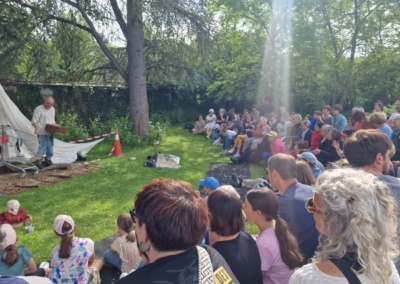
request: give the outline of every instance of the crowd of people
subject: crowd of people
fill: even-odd
[[[238,117],[233,110],[220,109],[217,117],[211,109],[204,122],[200,114],[192,131],[193,135],[202,133],[215,144],[221,144],[223,154],[231,153],[233,162],[251,161],[257,157],[266,162],[265,177],[251,180],[234,176],[233,185],[223,185],[214,177],[207,177],[199,182],[205,193],[205,198],[186,181],[157,179],[142,188],[135,198],[133,209],[117,218],[114,242],[101,259],[95,260],[93,240],[75,236],[75,223],[71,216],[59,215],[54,219],[54,232],[60,239],[60,245],[54,248],[50,263],[37,268],[30,251],[23,246],[17,246],[17,237],[13,227],[6,225],[0,226],[0,274],[11,280],[15,276],[29,283],[96,283],[97,272],[105,265],[112,265],[122,272],[119,283],[292,283],[400,283],[399,269],[398,224],[400,193],[400,181],[395,170],[399,165],[396,156],[400,138],[400,101],[396,113],[387,120],[382,103],[378,102],[372,114],[368,114],[360,107],[355,107],[350,122],[341,114],[341,105],[326,106],[309,118],[296,114],[287,114],[284,108],[280,108],[277,116],[272,110],[264,115],[255,108]],[[254,235],[248,234],[248,222],[255,224],[259,232]],[[243,203],[235,187],[248,188]],[[45,282],[33,282],[39,278]]]

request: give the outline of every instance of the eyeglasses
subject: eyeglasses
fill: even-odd
[[[136,224],[137,218],[136,211],[135,213],[135,208],[134,208],[130,210],[129,211],[130,215],[133,222],[134,223]]]
[[[309,198],[308,198],[305,204],[305,206],[306,210],[310,213],[315,213],[322,214],[322,211],[316,208],[314,203],[314,199],[315,198],[311,197]]]

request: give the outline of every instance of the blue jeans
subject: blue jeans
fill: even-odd
[[[53,157],[53,155],[54,149],[53,151],[54,145],[54,136],[52,135],[37,135],[38,139],[39,146],[37,155],[40,157],[41,157],[45,156],[49,158]]]
[[[117,252],[113,252],[110,250],[106,250],[103,254],[103,258],[105,262],[110,264],[114,266],[120,270],[121,272],[122,262],[122,261],[120,257]]]

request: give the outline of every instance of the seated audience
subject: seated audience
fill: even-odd
[[[284,144],[278,136],[278,135],[279,134],[274,131],[270,131],[267,135],[268,139],[270,143],[270,148],[271,152],[264,152],[263,155],[264,160],[267,162],[270,157],[279,153],[286,153],[286,148]]]
[[[317,159],[313,153],[308,152],[304,152],[302,153],[297,155],[297,157],[305,161],[309,167],[311,171],[313,176],[314,176],[316,180],[322,172],[320,168],[317,165]]]
[[[242,149],[242,153],[246,152],[249,148],[255,149],[262,141],[265,135],[264,133],[263,135],[264,128],[267,124],[267,122],[266,118],[262,116],[262,117],[259,118],[257,127],[255,129],[253,133],[253,137],[250,137],[245,140],[244,141]]]
[[[203,118],[202,115],[198,115],[193,129],[192,130],[192,134],[201,134],[205,132],[206,130],[206,123]]]
[[[242,149],[243,142],[248,138],[253,137],[254,129],[255,131],[255,126],[251,115],[247,113],[246,120],[243,130],[243,134],[238,134],[237,138],[235,139],[234,146],[228,151],[231,153],[235,151],[236,151],[236,155],[234,156],[240,156],[240,153]]]
[[[297,174],[297,178],[298,182],[299,182],[306,185],[314,186],[316,179],[311,171],[311,170],[308,164],[303,160],[296,160]]]
[[[263,275],[263,283],[287,283],[296,268],[302,266],[303,262],[303,257],[300,251],[296,238],[290,231],[287,223],[278,216],[279,206],[279,202],[274,192],[268,189],[252,189],[247,193],[244,208],[247,219],[255,223],[260,231],[260,233],[256,241],[261,258],[261,268]],[[252,283],[250,282],[241,282],[244,283]]]
[[[379,99],[374,105],[374,107],[373,112],[375,113],[384,112],[384,105]]]
[[[157,179],[145,186],[135,197],[135,208],[131,210],[137,238],[139,249],[148,256],[149,262],[146,266],[136,270],[118,281],[117,284],[134,283],[206,283],[207,279],[220,277],[224,277],[224,283],[239,283],[224,259],[215,249],[207,246],[202,247],[197,246],[203,238],[209,221],[207,208],[193,192],[190,183],[174,180]]]
[[[94,244],[92,240],[87,238],[81,238],[75,237],[75,222],[69,215],[58,215],[54,221],[54,231],[57,236],[61,238],[61,241],[60,245],[56,246],[52,252],[50,264],[51,270],[49,274],[49,279],[54,283],[69,283],[72,277],[75,283],[83,284],[88,283],[91,277],[88,270],[89,266],[94,260]]]
[[[277,130],[279,138],[281,138],[281,140],[286,142],[286,138],[288,134],[291,124],[292,123],[288,120],[287,119],[287,115],[280,115],[279,118],[279,122],[277,125]]]
[[[216,123],[220,125],[223,123],[226,123],[227,119],[226,110],[224,108],[220,108],[219,110],[219,114],[217,116]]]
[[[311,141],[309,145],[311,150],[314,150],[319,147],[320,144],[323,138],[321,128],[322,128],[324,124],[321,122],[319,122],[315,124],[314,131],[312,134],[311,139]]]
[[[294,148],[295,143],[300,140],[300,136],[302,132],[301,124],[302,118],[303,117],[299,114],[293,114],[291,117],[292,126],[291,127],[289,134],[289,139],[286,139],[286,140],[288,147],[287,147],[289,150],[293,150]]]
[[[219,139],[222,144],[222,149],[221,154],[226,154],[228,153],[228,149],[230,145],[230,144],[234,143],[234,138],[235,138],[237,134],[235,131],[231,130],[228,129],[227,124],[222,124],[220,127]]]
[[[376,127],[368,120],[368,119],[364,111],[356,110],[353,109],[353,113],[351,118],[352,124],[353,125],[352,129],[357,130],[355,131],[362,129],[372,129]]]
[[[318,148],[313,151],[314,154],[321,163],[326,166],[330,163],[337,161],[341,159],[341,157],[338,152],[343,149],[343,142],[341,139],[341,133],[337,129],[333,128],[328,132],[326,133],[321,143]]]
[[[27,276],[32,275],[41,276],[45,276],[45,269],[38,269],[32,257],[32,253],[24,246],[17,246],[18,237],[13,227],[9,224],[2,224],[0,227],[0,276]]]
[[[370,122],[374,127],[375,128],[386,134],[390,139],[393,131],[391,127],[387,124],[386,125],[387,118],[386,114],[383,112],[374,112],[374,113],[370,115],[369,120]]]
[[[211,109],[210,108],[209,113],[206,117],[206,127],[205,125],[206,131],[206,138],[209,139],[210,139],[211,136],[215,127],[216,123],[216,117],[214,113],[214,109]]]
[[[240,230],[244,225],[242,210],[242,203],[238,194],[233,188],[229,186],[232,190],[219,189],[213,192],[208,199],[208,205],[210,216],[210,245],[220,253],[224,258],[240,283],[262,283],[261,264],[260,256],[257,247],[256,243],[252,236]]]
[[[304,204],[308,198],[313,196],[314,189],[310,186],[302,184],[297,181],[297,168],[295,159],[291,156],[286,154],[277,154],[269,159],[268,164],[268,177],[272,187],[278,190],[281,194],[278,199],[279,201],[279,216],[288,223],[290,230],[297,239],[301,253],[303,254],[305,262],[308,262],[308,259],[312,258],[317,248],[318,240],[318,234],[315,227],[315,222],[312,215],[311,217],[304,207],[303,200]]]
[[[254,121],[258,121],[260,117],[260,113],[257,109],[257,106],[254,105],[252,108],[252,110],[251,114],[253,117]]]
[[[322,122],[322,112],[317,110],[315,111],[314,112],[313,118],[311,118],[310,123],[310,129],[313,131],[315,131],[315,126],[318,122]]]
[[[133,222],[131,216],[128,214],[120,214],[117,219],[117,228],[114,240],[111,246],[111,250],[106,250],[103,255],[103,260],[105,263],[113,266],[123,273],[129,273],[133,269],[137,269],[141,260],[139,255],[136,241],[135,232],[133,228]],[[100,270],[101,266],[96,268]]]
[[[329,125],[333,126],[334,124],[334,117],[331,115],[332,107],[328,105],[325,105],[322,109],[322,115],[321,117],[322,121],[325,125]]]
[[[344,110],[343,109],[342,105],[338,104],[337,104],[332,107],[333,120],[333,124],[332,126],[340,132],[342,132],[346,129],[348,128],[347,125],[347,119],[340,113]]]
[[[301,126],[302,132],[300,134],[300,140],[302,141],[306,141],[308,144],[309,147],[311,144],[311,140],[313,132],[310,128],[310,122],[308,121],[303,121],[301,122]]]
[[[381,182],[374,176],[363,171],[348,168],[327,171],[320,176],[316,184],[314,197],[309,199],[306,204],[307,210],[314,215],[317,229],[321,233],[319,249],[316,253],[312,263],[304,266],[295,272],[290,280],[289,284],[304,283],[398,283],[400,279],[399,275],[393,263],[394,259],[399,255],[396,230],[398,226],[396,202],[392,196],[388,186]]]
[[[393,131],[391,137],[391,139],[394,145],[396,150],[394,155],[391,160],[395,161],[399,161],[400,159],[400,113],[399,115],[395,115],[392,122],[393,127]]]
[[[274,112],[273,112],[269,114],[268,118],[268,122],[267,122],[271,129],[273,131],[277,132],[277,126],[279,122],[276,118]]]

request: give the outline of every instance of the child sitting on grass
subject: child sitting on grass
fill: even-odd
[[[136,243],[136,239],[134,230],[132,229],[133,223],[131,216],[128,214],[120,214],[117,219],[117,229],[116,233],[115,238],[111,246],[111,250],[107,250],[103,255],[104,261],[116,267],[123,273],[129,273],[132,269],[136,269],[140,263],[141,259],[138,253],[138,248]]]
[[[11,225],[7,224],[0,225],[0,275],[5,276],[21,276],[28,275],[45,276],[45,269],[38,269],[32,257],[32,253],[24,246],[17,246],[16,244],[18,239],[15,231]]]

